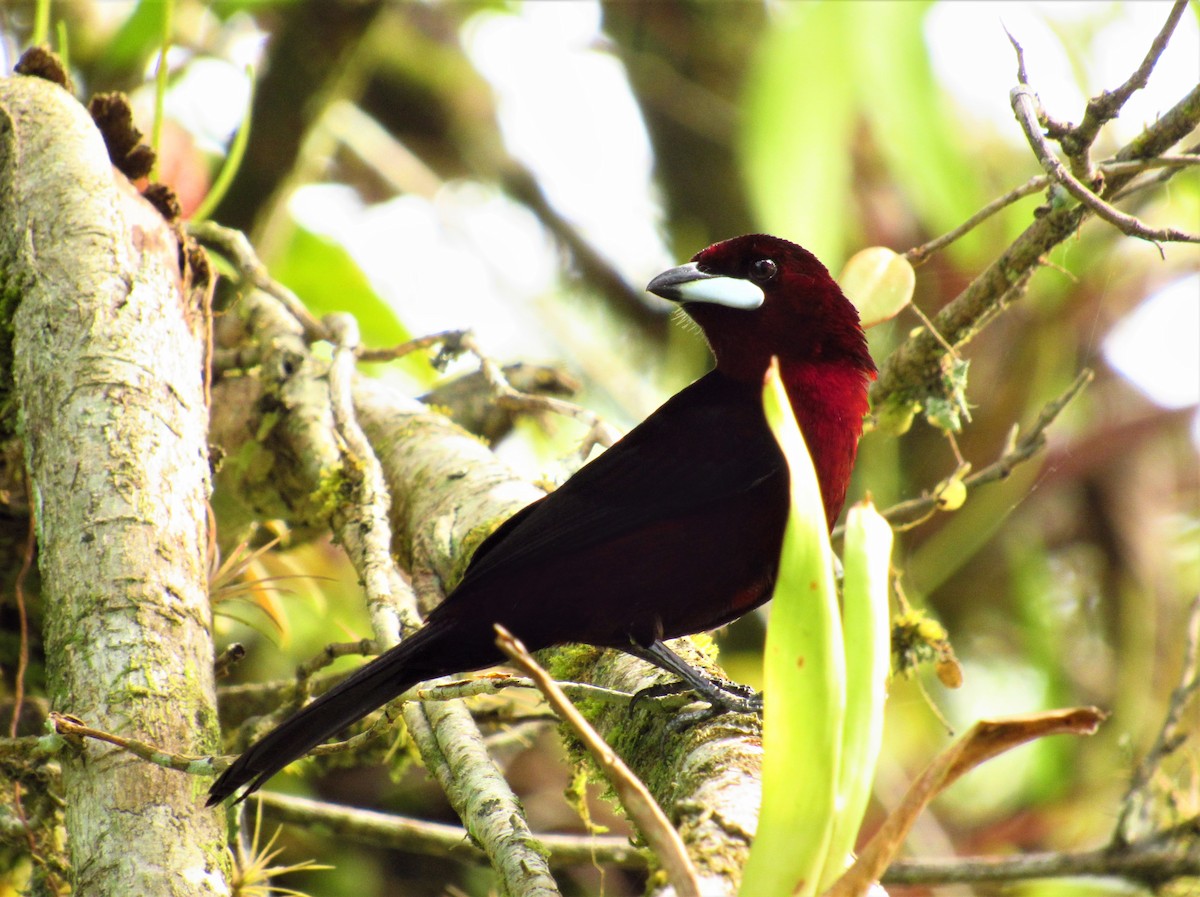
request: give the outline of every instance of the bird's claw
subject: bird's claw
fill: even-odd
[[[690,722],[699,721],[726,712],[741,714],[761,714],[763,707],[763,695],[746,686],[738,683],[709,679],[709,688],[699,689],[684,681],[661,683],[641,689],[631,699],[630,708],[635,710],[641,701],[655,701],[661,698],[690,693],[709,703],[709,709],[681,714],[680,719],[686,718]]]
[[[661,699],[692,692],[691,686],[681,681],[667,683],[661,683],[643,688],[634,693],[630,701],[630,710],[635,710],[644,702],[656,707]]]

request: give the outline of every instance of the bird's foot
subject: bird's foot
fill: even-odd
[[[724,680],[706,679],[703,685],[682,680],[670,683],[662,683],[642,689],[634,694],[630,705],[633,709],[643,700],[650,700],[690,693],[697,695],[710,705],[708,710],[681,714],[691,722],[703,720],[720,713],[728,712],[742,714],[761,714],[763,706],[763,695],[744,685]]]

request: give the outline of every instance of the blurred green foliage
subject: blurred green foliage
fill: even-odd
[[[595,109],[600,161],[575,160],[577,181],[599,176],[604,140],[645,140],[654,156],[665,242],[686,255],[748,226],[802,242],[834,270],[857,249],[879,243],[901,252],[947,231],[1039,170],[1016,134],[963,115],[953,90],[936,75],[927,27],[935,2],[691,3],[577,3],[179,2],[175,17],[180,67],[206,55],[230,59],[241,35],[256,30],[266,42],[246,166],[214,218],[272,236],[271,273],[302,296],[314,313],[350,311],[375,346],[411,338],[414,302],[435,308],[451,294],[479,293],[481,343],[502,355],[532,352],[521,339],[536,320],[542,362],[548,345],[585,383],[585,405],[627,410],[698,364],[695,339],[650,324],[623,305],[654,272],[654,253],[582,266],[577,249],[597,242],[532,189],[504,111],[484,89],[436,73],[470,71],[471,18],[481,8],[537,28],[547,56],[566,47],[624,68],[647,133],[611,134],[601,100],[581,82],[568,99]],[[1192,409],[1159,408],[1104,363],[1103,340],[1115,323],[1162,286],[1200,270],[1195,246],[1167,245],[1165,255],[1094,220],[1048,255],[1026,294],[961,352],[971,363],[966,393],[972,415],[954,444],[920,420],[901,438],[871,432],[863,440],[852,500],[870,491],[882,508],[932,487],[957,469],[959,453],[978,469],[998,456],[1014,423],[1025,429],[1084,365],[1098,368],[1097,382],[1055,423],[1047,449],[1002,481],[971,491],[964,506],[899,534],[895,558],[908,594],[945,621],[967,674],[964,689],[949,694],[927,673],[894,686],[871,825],[948,737],[923,691],[962,729],[978,717],[1077,703],[1099,703],[1114,715],[1092,740],[1049,740],[985,766],[945,793],[909,844],[917,856],[1084,848],[1105,843],[1131,766],[1157,730],[1179,671],[1185,601],[1200,589],[1200,490]],[[476,240],[493,277],[438,270],[442,292],[397,289],[369,281],[347,248],[292,221],[287,200],[306,183],[345,183],[371,204],[403,191],[436,211],[429,230],[458,237],[479,232],[446,201],[445,186],[481,182],[524,214],[499,228],[512,241]],[[158,45],[162,4],[143,0],[121,18],[99,1],[52,5],[72,36],[72,64],[87,90],[136,89]],[[284,599],[295,631],[284,658],[259,645],[245,674],[282,677],[326,641],[366,633],[353,575],[336,550],[309,548],[302,556],[306,572],[338,580]],[[441,894],[454,873],[423,878],[417,860],[364,850],[342,859],[343,845],[291,834],[299,850],[357,870],[303,876],[304,888],[318,897]],[[931,316],[953,299],[1034,217],[1044,195],[1013,204],[917,269],[916,304]],[[1161,23],[1167,9],[1160,4],[1094,2],[1053,8],[1009,4],[1047,23],[1085,96],[1116,86],[1087,81],[1098,35],[1114,23]],[[523,796],[536,830],[577,825],[559,791],[569,783],[556,753],[539,744],[524,756]],[[1154,225],[1192,227],[1200,217],[1200,181],[1194,169],[1121,205]],[[339,785],[383,805],[442,815],[446,808],[412,776],[399,786],[347,775]],[[1197,742],[1191,739],[1164,777],[1181,816],[1200,812]],[[334,101],[350,101],[385,127],[381,146],[358,134],[332,136],[320,115]],[[762,622],[752,617],[723,638],[728,668],[754,678]],[[528,422],[500,450],[523,463],[555,471],[563,440],[525,438]],[[908,311],[870,332],[872,350],[880,362],[921,322]],[[981,885],[974,893],[1041,897],[1102,892],[1090,885],[1040,881],[1011,890]],[[547,297],[531,303],[518,273],[550,265],[559,271]],[[577,47],[575,21],[557,38],[548,20],[591,10],[599,30]],[[1167,54],[1194,52],[1200,5],[1193,4]],[[600,874],[586,868],[563,873],[566,894],[599,893]],[[17,43],[31,3],[0,10],[0,31]],[[431,264],[399,240],[390,251],[398,274]],[[610,870],[604,894],[641,893],[639,876]],[[399,65],[375,34],[413,34]],[[460,873],[456,885],[482,894],[488,877],[477,870]],[[424,385],[434,376],[426,360],[410,360],[404,370]],[[544,231],[540,242],[519,239],[531,213]],[[1053,108],[1055,117],[1079,121],[1083,108]],[[558,127],[549,107],[541,139]],[[1182,362],[1162,349],[1160,364]],[[1015,84],[1015,57],[1004,73]]]

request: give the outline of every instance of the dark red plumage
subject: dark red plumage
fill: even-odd
[[[699,688],[705,681],[661,644],[663,640],[722,626],[770,598],[788,509],[787,467],[762,415],[761,388],[772,355],[779,358],[781,375],[814,460],[830,526],[841,510],[867,406],[866,389],[875,372],[855,310],[814,256],[795,244],[766,235],[749,235],[718,243],[652,281],[648,289],[679,303],[703,330],[716,358],[715,369],[670,399],[649,418],[553,492],[514,515],[480,546],[458,587],[430,615],[424,628],[359,670],[251,746],[212,786],[209,803],[215,804],[246,784],[248,793],[317,744],[423,680],[501,663],[492,625],[500,622],[533,649],[572,641],[624,649],[671,669]]]

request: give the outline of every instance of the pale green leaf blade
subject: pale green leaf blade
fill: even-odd
[[[767,635],[764,660],[763,795],[757,834],[746,865],[740,893],[746,897],[765,895],[813,895],[823,876],[836,800],[845,707],[845,654],[824,508],[813,465],[776,369],[773,365],[764,390],[764,410],[789,464],[791,479],[791,505]]]
[[[829,849],[830,862],[825,866],[821,890],[829,886],[847,865],[870,797],[883,736],[884,712],[890,668],[889,574],[893,535],[890,526],[868,499],[853,505],[847,515],[843,556],[844,572],[842,608],[845,643],[847,698],[839,788],[839,812],[835,815]]]

